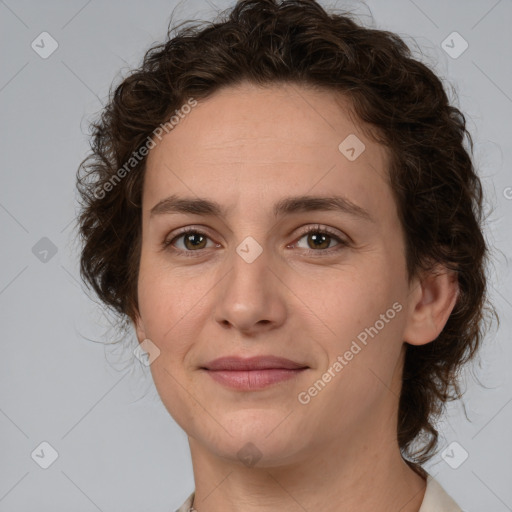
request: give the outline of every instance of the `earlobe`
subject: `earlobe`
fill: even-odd
[[[412,300],[409,310],[409,315],[404,333],[404,341],[413,345],[423,345],[435,340],[443,329],[457,301],[459,290],[457,274],[443,266],[438,266],[423,276],[420,281],[414,285],[419,287],[417,293],[411,294]]]

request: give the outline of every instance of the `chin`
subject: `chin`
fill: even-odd
[[[263,411],[247,410],[239,411],[234,415],[230,415],[229,419],[215,416],[228,432],[216,423],[214,432],[209,428],[207,432],[197,432],[199,437],[203,437],[202,444],[206,445],[210,451],[220,457],[243,464],[248,467],[270,467],[281,466],[298,460],[298,454],[307,447],[304,442],[307,436],[297,428],[285,419],[288,413],[281,410]]]

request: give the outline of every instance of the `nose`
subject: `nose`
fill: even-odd
[[[230,263],[231,269],[216,289],[216,295],[215,320],[225,329],[234,329],[248,336],[254,336],[277,328],[283,324],[287,313],[287,306],[286,299],[290,292],[279,275],[275,262],[268,251],[264,251],[253,261],[244,258],[237,252],[233,250]]]

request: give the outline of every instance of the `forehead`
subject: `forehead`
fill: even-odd
[[[304,195],[308,193],[327,194],[336,191],[368,204],[378,194],[391,196],[389,190],[381,190],[387,186],[387,154],[384,148],[368,137],[355,120],[351,110],[349,101],[329,91],[306,89],[298,85],[284,84],[260,87],[249,83],[221,89],[205,100],[201,100],[179,122],[148,154],[144,191],[146,210],[163,197],[164,192],[202,196],[225,194],[226,201],[231,195],[277,199],[284,194]],[[364,143],[364,149],[354,161],[342,152],[350,145],[360,152]]]

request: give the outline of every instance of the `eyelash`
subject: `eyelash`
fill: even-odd
[[[303,231],[297,241],[311,233],[327,235],[339,243],[333,248],[315,250],[313,249],[305,249],[307,253],[313,256],[323,256],[317,253],[328,253],[329,255],[342,249],[350,245],[348,241],[342,239],[336,234],[328,228],[315,225]],[[199,249],[194,251],[186,250],[186,251],[174,248],[172,244],[180,238],[186,235],[195,234],[209,238],[207,234],[196,228],[187,227],[175,235],[172,239],[168,240],[166,239],[162,244],[162,248],[176,253],[183,254],[187,257],[197,257],[200,253],[206,249]]]

